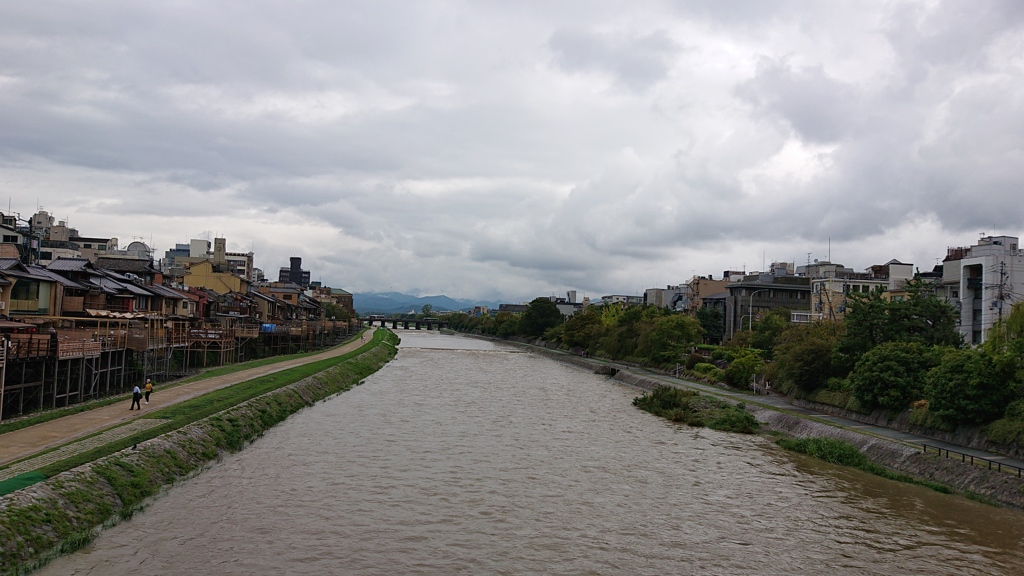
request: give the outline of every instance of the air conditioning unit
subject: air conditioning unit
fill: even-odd
[[[0,301],[0,310],[4,310],[6,307],[6,302],[2,301]]]

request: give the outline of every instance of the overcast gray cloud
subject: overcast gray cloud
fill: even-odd
[[[39,205],[86,234],[145,240],[161,252],[193,237],[225,236],[230,250],[255,250],[257,265],[271,273],[297,255],[318,280],[353,291],[389,290],[518,301],[572,289],[591,296],[639,291],[729,269],[759,270],[766,261],[828,257],[857,269],[896,258],[927,268],[951,246],[972,243],[979,232],[1020,235],[1024,221],[1024,11],[1016,1],[800,2],[793,1],[601,2],[201,2],[111,2],[5,2],[0,30],[0,177],[12,210],[27,218]]]

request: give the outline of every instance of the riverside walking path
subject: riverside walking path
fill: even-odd
[[[123,402],[105,406],[66,416],[0,435],[0,467],[68,443],[47,460],[58,460],[162,423],[160,419],[145,419],[139,418],[149,412],[176,404],[228,386],[317,361],[342,355],[363,346],[365,342],[357,337],[351,341],[319,353],[242,370],[228,374],[176,385],[170,384],[156,388],[151,396],[149,404],[142,403],[142,410],[130,410],[123,405],[130,404],[130,395]],[[20,473],[16,465],[0,471],[0,480]],[[31,464],[22,468],[35,469],[49,462],[32,460]],[[89,435],[91,441],[73,442]],[[95,436],[90,436],[103,431],[109,431]]]
[[[665,385],[691,389],[721,398],[791,414],[840,428],[922,449],[926,444],[930,453],[933,447],[957,453],[956,460],[960,454],[1024,470],[1024,461],[1003,455],[897,430],[883,426],[866,423],[792,404],[787,397],[775,395],[756,395],[751,392],[701,383],[679,378],[660,372],[624,363],[597,358],[587,357],[587,362],[605,365],[656,381]],[[514,343],[533,349],[570,356],[575,356],[568,352],[550,349],[530,344]],[[1018,474],[1017,470],[1013,470],[1014,475]]]

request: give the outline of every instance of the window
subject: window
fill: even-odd
[[[39,282],[26,280],[18,280],[12,289],[11,296],[11,300],[37,300],[39,295]]]
[[[106,250],[106,245],[104,244],[98,244],[97,247],[98,250]]]
[[[19,241],[18,236],[14,235],[3,235],[2,243],[14,243],[16,244]]]

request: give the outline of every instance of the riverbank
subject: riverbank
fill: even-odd
[[[665,385],[687,388],[735,400],[740,396],[747,411],[751,412],[761,425],[765,432],[782,434],[796,438],[829,438],[843,441],[856,447],[873,461],[893,471],[931,482],[942,484],[963,495],[974,497],[1024,511],[1024,479],[1008,473],[938,456],[934,453],[926,453],[905,441],[901,441],[871,432],[877,425],[860,425],[860,421],[841,426],[838,418],[827,419],[805,415],[807,404],[782,407],[767,405],[767,397],[747,395],[732,389],[712,387],[666,376],[655,377],[647,371],[619,363],[582,357],[546,347],[523,342],[502,340],[513,345],[521,346],[558,361],[568,363],[607,375],[618,381],[648,392]]]
[[[91,541],[102,528],[128,518],[144,507],[147,501],[175,483],[198,473],[227,453],[237,451],[275,425],[302,409],[353,387],[388,363],[396,354],[397,335],[385,331],[383,338],[370,349],[316,374],[209,415],[205,418],[55,476],[19,491],[0,497],[0,574],[22,574],[43,564],[53,557],[74,551]]]

